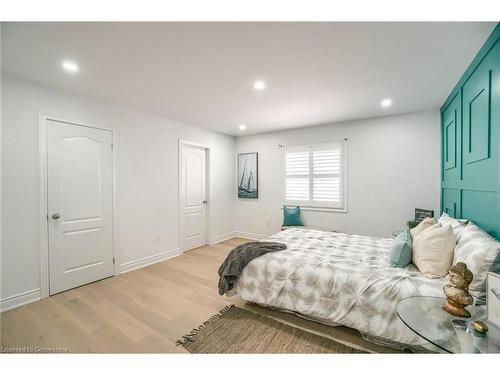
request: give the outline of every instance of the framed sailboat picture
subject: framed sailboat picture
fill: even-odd
[[[258,199],[258,153],[248,153],[238,154],[238,198],[245,198]]]

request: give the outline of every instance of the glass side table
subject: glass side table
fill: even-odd
[[[471,313],[472,317],[468,319],[459,318],[451,315],[442,309],[441,307],[445,300],[444,298],[419,296],[406,298],[399,302],[397,308],[397,313],[399,317],[410,329],[423,338],[446,352],[453,353],[500,353],[500,330],[495,327],[486,320],[486,311],[485,306],[470,306],[466,309]],[[471,325],[476,320],[480,320],[486,323],[489,329],[485,335],[476,335]],[[459,320],[457,327],[462,323],[464,327],[463,329],[455,328],[452,321]]]

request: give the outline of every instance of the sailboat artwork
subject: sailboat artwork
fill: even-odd
[[[258,199],[258,153],[245,153],[243,154],[238,154],[238,198],[249,198]]]

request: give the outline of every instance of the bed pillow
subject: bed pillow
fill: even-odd
[[[298,206],[294,208],[291,208],[284,206],[284,215],[283,226],[303,226],[300,215],[300,209]]]
[[[392,267],[399,268],[403,268],[410,264],[412,260],[412,238],[409,230],[400,233],[394,240],[391,247],[390,263]]]
[[[478,296],[483,295],[486,289],[485,284],[486,275],[488,271],[500,273],[500,242],[496,240],[480,228],[471,222],[469,222],[463,231],[457,244],[453,260],[453,264],[460,262],[464,262],[473,274],[473,280],[469,287],[470,293]]]
[[[457,238],[458,241],[459,239],[461,234],[465,228],[468,222],[468,220],[461,220],[450,217],[447,213],[443,213],[439,219],[438,220],[439,223],[444,226],[448,224],[450,224],[454,233]]]
[[[446,275],[452,264],[456,239],[452,229],[451,225],[442,226],[438,223],[423,231],[415,237],[413,239],[412,261],[423,275],[429,278],[440,278]]]
[[[413,239],[414,240],[416,236],[426,229],[436,224],[436,220],[433,218],[425,218],[424,220],[420,222],[417,226],[411,229],[410,228],[410,233]]]

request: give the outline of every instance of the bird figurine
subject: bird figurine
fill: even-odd
[[[473,298],[469,292],[469,286],[473,279],[473,273],[468,269],[466,264],[462,262],[459,262],[449,269],[449,279],[450,283],[445,285],[443,288],[444,293],[447,297],[447,301],[442,306],[443,309],[452,315],[464,318],[470,318],[471,316],[470,312],[464,308],[473,304]]]

